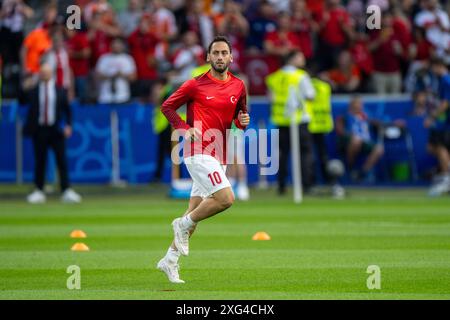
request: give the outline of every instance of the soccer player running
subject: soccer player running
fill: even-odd
[[[228,69],[233,60],[231,45],[226,37],[218,36],[208,45],[207,60],[211,65],[211,69],[206,73],[187,81],[162,104],[161,110],[175,130],[185,130],[185,141],[183,152],[185,164],[193,181],[188,208],[183,217],[175,219],[172,223],[174,234],[174,239],[165,256],[157,263],[157,268],[165,273],[170,281],[174,283],[185,283],[180,279],[178,262],[180,255],[189,255],[189,239],[199,222],[227,209],[233,204],[234,196],[230,183],[225,175],[226,167],[226,144],[228,132],[233,122],[240,129],[244,130],[251,120],[246,107],[246,90],[243,81],[231,74]],[[187,103],[187,118],[185,123],[177,113],[176,110]]]

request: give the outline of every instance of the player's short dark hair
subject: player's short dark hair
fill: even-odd
[[[230,52],[231,54],[232,50],[231,44],[227,38],[224,36],[219,36],[221,35],[217,36],[216,36],[209,45],[208,48],[208,53],[212,52],[211,51],[212,45],[217,42],[225,42],[228,46]]]

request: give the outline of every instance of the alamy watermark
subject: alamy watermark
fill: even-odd
[[[68,16],[67,20],[66,21],[66,27],[70,30],[80,30],[81,28],[81,20],[82,16],[81,13],[81,9],[79,6],[75,5],[71,5],[67,7],[66,12]]]
[[[368,16],[366,22],[366,26],[368,30],[373,30],[377,29],[377,30],[381,29],[381,8],[377,5],[369,5],[366,10],[366,14],[370,16]]]
[[[173,164],[178,165],[182,163],[182,156],[187,157],[196,154],[201,154],[211,156],[220,159],[223,163],[230,164],[254,164],[260,166],[260,175],[274,175],[278,173],[279,167],[279,158],[278,154],[279,146],[279,129],[257,129],[250,128],[244,131],[237,132],[232,129],[226,129],[225,137],[220,129],[209,129],[202,131],[202,121],[195,121],[193,127],[198,129],[201,133],[194,142],[184,139],[187,133],[187,129],[178,129],[173,131],[171,138],[172,142],[177,142],[172,149],[171,157]],[[247,140],[248,148],[244,147]]]
[[[369,265],[367,268],[366,273],[370,274],[370,275],[367,279],[366,284],[368,289],[371,290],[377,289],[381,289],[381,270],[379,266],[377,265]]]
[[[81,288],[81,270],[79,266],[75,265],[71,265],[67,268],[66,272],[71,275],[67,278],[66,285],[67,289],[72,290],[80,290]]]
[[[68,16],[66,23],[67,28],[70,30],[81,30],[81,17],[82,19],[81,8],[77,5],[71,5],[67,7],[66,12]],[[366,8],[366,13],[368,16],[366,21],[366,25],[367,29],[372,30],[377,29],[381,29],[381,8],[377,5],[371,5]]]

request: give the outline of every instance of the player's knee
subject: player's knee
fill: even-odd
[[[220,205],[222,209],[226,209],[230,207],[231,207],[234,202],[234,196],[231,192],[224,195],[218,199]]]

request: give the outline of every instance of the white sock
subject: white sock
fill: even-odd
[[[188,214],[183,217],[182,216],[181,222],[181,226],[186,229],[190,230],[192,228],[197,224],[191,219],[190,214]]]
[[[180,252],[179,251],[174,249],[170,246],[167,252],[165,257],[169,263],[173,264],[177,264],[180,256]]]

